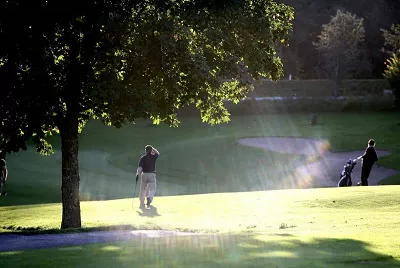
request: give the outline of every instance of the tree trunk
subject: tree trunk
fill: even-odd
[[[61,140],[62,160],[62,218],[61,229],[74,228],[81,228],[81,216],[79,194],[79,186],[80,178],[79,174],[78,151],[78,120],[77,116],[67,112],[67,115],[60,129]]]

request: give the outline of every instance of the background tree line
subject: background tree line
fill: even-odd
[[[323,58],[314,44],[318,40],[324,25],[329,23],[340,9],[343,13],[349,12],[358,19],[362,19],[365,32],[363,35],[364,41],[362,54],[363,58],[361,58],[362,64],[356,64],[358,72],[351,73],[352,78],[383,78],[382,74],[385,68],[385,61],[388,55],[382,51],[385,41],[383,34],[382,29],[389,29],[391,25],[400,23],[400,1],[394,0],[322,0],[318,1],[304,0],[280,0],[284,3],[294,8],[295,14],[295,18],[293,24],[293,33],[290,39],[288,47],[282,47],[281,54],[284,66],[285,77],[287,78],[290,73],[296,79],[307,79],[330,78],[328,74],[323,70],[322,65]],[[360,69],[361,66],[366,68]]]

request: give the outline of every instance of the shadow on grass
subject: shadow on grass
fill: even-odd
[[[103,243],[91,245],[41,250],[0,253],[0,267],[32,266],[50,267],[50,262],[52,267],[144,267],[238,267],[381,267],[400,267],[400,261],[392,256],[376,253],[370,250],[372,246],[365,242],[349,239],[315,238],[306,238],[282,234],[266,235],[260,234],[238,235],[200,235],[185,237],[143,238],[126,242]],[[48,256],[52,256],[51,262],[46,261]]]
[[[155,225],[146,227],[147,226],[123,225],[116,225],[93,227],[72,228],[66,229],[41,229],[40,227],[34,228],[25,228],[11,225],[9,226],[0,226],[0,229],[8,230],[10,231],[0,233],[0,241],[2,236],[13,235],[24,235],[22,236],[34,235],[60,234],[88,233],[90,232],[101,231],[109,231],[140,230],[161,230],[157,229]]]
[[[146,209],[147,208],[142,208],[141,211],[137,211],[138,215],[144,217],[148,217],[152,218],[156,217],[161,216],[158,212],[157,209],[158,208],[151,205]]]

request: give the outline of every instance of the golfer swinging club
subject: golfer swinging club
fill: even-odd
[[[146,145],[145,150],[146,154],[140,158],[136,174],[136,183],[138,180],[141,172],[140,192],[139,196],[140,202],[140,209],[145,207],[144,203],[145,195],[147,198],[147,206],[150,206],[153,200],[156,190],[156,161],[159,155],[158,151],[150,145]]]

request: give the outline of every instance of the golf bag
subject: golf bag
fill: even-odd
[[[343,187],[352,186],[352,183],[351,174],[356,164],[356,162],[351,159],[349,159],[340,174],[340,179],[338,183],[338,187]]]

